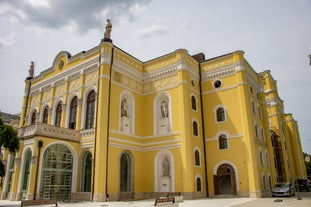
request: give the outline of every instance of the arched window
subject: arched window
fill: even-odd
[[[84,155],[83,162],[83,167],[82,186],[82,191],[85,192],[91,192],[91,188],[92,172],[92,154],[89,152],[88,152]]]
[[[200,166],[200,154],[198,150],[195,150],[195,166]]]
[[[260,160],[260,164],[263,165],[264,165],[262,153],[261,149],[259,152]]]
[[[225,121],[225,112],[224,108],[221,107],[217,109],[216,114],[217,118],[217,122],[221,122]]]
[[[55,119],[55,126],[58,126],[59,127],[61,123],[62,109],[62,102],[59,102],[56,108]]]
[[[255,135],[257,139],[259,136],[258,131],[258,127],[256,123],[255,126]]]
[[[91,91],[88,96],[87,99],[86,115],[85,128],[86,129],[94,128],[93,127],[94,123],[95,107],[95,91]]]
[[[133,173],[132,164],[132,160],[129,154],[128,153],[124,153],[121,155],[120,164],[120,185],[119,187],[121,192],[130,192],[133,186],[133,179],[132,175]]]
[[[265,190],[267,188],[266,181],[266,177],[263,173],[262,179],[263,181],[263,186]]]
[[[198,125],[196,121],[193,121],[193,134],[194,136],[198,136]]]
[[[35,109],[32,113],[31,118],[31,125],[35,125],[36,121],[36,118],[37,112]]]
[[[263,143],[265,141],[265,137],[263,128],[261,128],[261,136]]]
[[[40,192],[43,192],[42,199],[48,199],[57,197],[57,199],[62,200],[69,200],[71,193],[73,170],[73,156],[70,150],[66,146],[59,144],[55,144],[48,147],[45,151],[43,157],[41,173],[41,179],[42,183],[40,186]]]
[[[252,110],[255,115],[256,115],[256,113],[255,104],[253,100],[252,103]]]
[[[270,164],[269,157],[268,153],[266,151],[266,159],[267,165],[270,169]]]
[[[262,114],[260,106],[258,106],[258,113],[261,120],[262,120]]]
[[[49,107],[47,106],[44,108],[43,115],[42,123],[46,123],[47,125],[49,112]]]
[[[228,149],[228,144],[226,135],[223,134],[219,136],[219,149]]]
[[[76,124],[77,108],[77,97],[75,96],[72,100],[70,106],[70,111],[69,126],[70,129],[74,129],[76,128]]]
[[[30,171],[31,163],[31,158],[32,154],[30,149],[27,149],[29,150],[25,153],[24,164],[23,176],[22,187],[23,195],[25,195],[27,194],[24,192],[27,192],[28,188],[29,180]],[[23,199],[26,199],[26,196],[25,197],[23,196]]]
[[[200,178],[198,178],[200,177],[196,178],[196,186],[197,192],[203,191],[202,190],[202,184],[200,183],[202,183]]]
[[[192,94],[191,99],[191,105],[193,110],[197,110],[197,107],[195,95],[194,97]]]

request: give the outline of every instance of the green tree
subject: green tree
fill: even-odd
[[[11,153],[15,153],[19,148],[19,140],[17,136],[17,132],[12,126],[4,124],[4,123],[0,117],[0,155],[1,153],[1,149],[2,147],[6,149]],[[2,160],[0,160],[0,177],[4,177],[5,173],[5,166],[2,162]]]

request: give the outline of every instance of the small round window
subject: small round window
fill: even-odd
[[[221,87],[222,86],[222,82],[220,80],[216,80],[215,82],[214,80],[214,87],[217,88]]]

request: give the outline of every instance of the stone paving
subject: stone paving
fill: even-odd
[[[302,193],[298,196],[303,199],[298,200],[297,194],[295,197],[275,198],[215,198],[211,198],[190,200],[186,200],[178,204],[177,206],[182,207],[311,207],[311,192],[307,193]],[[149,207],[154,206],[154,199],[148,200],[119,202],[113,201],[115,202],[58,202],[60,207]],[[0,200],[0,207],[20,207],[20,201],[14,201]],[[282,202],[274,202],[277,200],[282,200]],[[167,205],[158,205],[164,207]]]

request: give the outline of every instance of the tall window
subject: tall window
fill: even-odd
[[[36,122],[36,116],[37,112],[35,109],[32,113],[31,118],[31,125],[34,125]]]
[[[226,135],[223,134],[219,136],[219,149],[228,149],[228,144]]]
[[[217,122],[220,122],[225,121],[225,112],[224,108],[221,107],[217,109],[216,114],[217,118]]]
[[[258,127],[256,123],[255,126],[255,135],[257,139],[259,136],[258,131]]]
[[[95,105],[95,91],[91,91],[88,96],[87,99],[86,117],[85,128],[86,129],[88,129],[93,128],[94,122]]]
[[[196,121],[193,121],[193,134],[194,136],[198,136],[198,125]]]
[[[75,129],[76,127],[76,123],[77,107],[77,97],[74,97],[71,102],[70,107],[70,113],[69,128],[71,129]]]
[[[252,102],[252,110],[255,115],[256,115],[255,104],[253,100]]]
[[[270,164],[269,157],[268,153],[266,151],[266,159],[267,165],[270,169]]]
[[[261,120],[262,120],[262,114],[260,106],[258,106],[258,113]]]
[[[59,127],[61,123],[62,109],[62,102],[59,102],[56,108],[55,119],[55,126],[58,126]]]
[[[199,177],[196,179],[196,183],[197,191],[198,192],[202,191],[201,183],[201,179]]]
[[[31,150],[27,149],[29,150],[25,153],[24,168],[23,176],[22,187],[22,191],[25,192],[25,191],[27,192],[29,180],[30,171],[31,159],[31,154],[32,156]],[[23,196],[24,200],[26,197]],[[24,193],[23,194],[24,196]]]
[[[87,152],[84,157],[83,162],[83,172],[82,187],[82,191],[85,192],[91,192],[91,188],[92,172],[92,156],[90,152]]]
[[[268,188],[267,187],[266,182],[266,176],[264,175],[262,176],[264,189]]]
[[[260,164],[263,165],[264,165],[263,156],[262,155],[262,151],[260,149],[259,153],[260,159]]]
[[[44,109],[43,113],[43,117],[42,122],[47,124],[48,120],[49,108],[47,105]]]
[[[195,96],[191,96],[191,105],[193,110],[197,110],[196,100]]]
[[[200,166],[200,154],[198,150],[195,150],[195,166]]]

